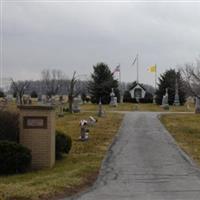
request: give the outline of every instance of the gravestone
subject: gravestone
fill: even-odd
[[[104,116],[104,112],[102,106],[101,98],[100,98],[98,107],[98,111],[97,115],[100,117]]]
[[[78,98],[74,98],[72,108],[73,112],[76,113],[80,112],[80,99]]]
[[[178,83],[176,78],[175,91],[175,95],[174,102],[174,106],[180,106],[179,94],[178,89]]]
[[[198,114],[200,114],[200,97],[196,97],[195,109],[195,113]]]
[[[93,117],[91,115],[87,121],[89,127],[90,126],[94,126],[96,123],[97,121],[98,120]]]
[[[51,106],[36,106],[26,105],[17,106],[20,110],[20,144],[24,145],[25,146],[31,150],[32,158],[32,168],[35,169],[48,168],[53,166],[55,162],[55,112],[53,107]]]
[[[168,99],[168,88],[166,88],[166,92],[164,96],[163,95],[162,103],[161,107],[166,110],[170,109],[169,108]]]
[[[58,116],[61,117],[65,116],[64,115],[63,109],[64,109],[63,103],[64,105],[63,100],[63,96],[61,96],[63,95],[59,96],[59,112]]]
[[[115,95],[113,87],[112,90],[110,94],[110,99],[111,97],[110,104],[110,105],[116,107],[117,105],[117,97]]]
[[[153,104],[156,104],[156,95],[153,95]]]
[[[41,103],[45,105],[46,103],[47,105],[48,100],[47,95],[42,95],[41,98]]]
[[[7,96],[6,94],[6,99],[8,102],[12,102],[13,100],[13,95],[12,94],[8,94]]]

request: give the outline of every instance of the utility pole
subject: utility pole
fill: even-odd
[[[139,55],[137,53],[137,83],[139,83]]]

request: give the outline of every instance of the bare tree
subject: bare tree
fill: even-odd
[[[200,65],[195,66],[192,64],[186,64],[184,68],[181,70],[186,83],[189,90],[194,96],[200,98]]]
[[[23,99],[22,99],[25,92],[28,87],[29,87],[30,83],[29,81],[20,81],[16,82],[12,79],[11,78],[12,83],[11,88],[12,88],[14,93],[16,94],[16,98],[20,99],[19,100],[20,105],[24,104],[23,103]]]
[[[200,59],[197,59],[196,64],[186,64],[184,68],[182,69],[182,73],[184,78],[186,82],[187,88],[192,95],[196,97],[196,104],[195,111],[196,113],[200,113]]]
[[[63,72],[60,70],[55,70],[57,69],[50,70],[46,69],[44,70],[43,70],[41,74],[42,74],[42,77],[43,87],[47,95],[50,97],[53,95],[54,95],[58,94],[59,91],[63,85],[64,81],[63,81],[65,77]]]
[[[80,87],[79,83],[78,85],[79,81],[76,75],[76,71],[74,71],[72,78],[69,85],[69,93],[68,98],[69,106],[69,110],[72,114],[73,113],[73,109],[72,107],[75,96],[76,98],[80,93],[80,89],[79,85]]]

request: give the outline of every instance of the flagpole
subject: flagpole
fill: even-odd
[[[137,83],[139,83],[139,55],[137,53]]]
[[[155,91],[157,87],[157,65],[155,63]]]
[[[121,66],[119,62],[120,69],[119,67],[119,79],[120,89],[119,87],[120,91],[120,103],[124,102],[123,101],[122,93],[122,89],[121,76]]]

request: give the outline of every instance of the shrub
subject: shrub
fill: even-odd
[[[33,90],[30,95],[32,99],[33,98],[37,98],[38,96],[37,92]]]
[[[56,131],[56,159],[60,159],[62,158],[62,154],[68,154],[72,146],[72,141],[71,137],[62,132],[58,131]]]
[[[132,102],[132,98],[131,95],[129,91],[125,91],[124,94],[123,98],[123,102]]]
[[[63,112],[69,112],[69,108],[68,107],[64,107],[66,108],[63,108]]]
[[[27,171],[30,166],[31,162],[31,151],[27,148],[21,145],[14,142],[4,141],[0,141],[0,174],[7,174],[22,173]]]
[[[0,90],[0,97],[5,97],[5,96],[4,92]]]
[[[17,113],[13,113],[6,111],[0,111],[0,140],[5,140],[17,142],[19,141],[19,115]]]

